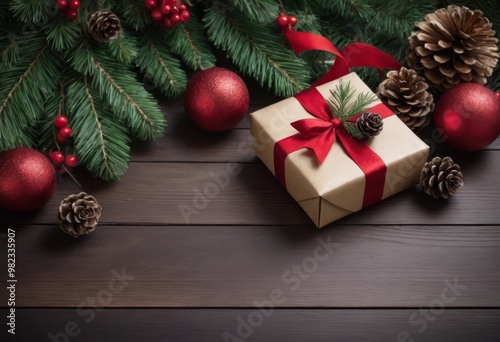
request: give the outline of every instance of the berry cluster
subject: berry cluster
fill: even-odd
[[[276,20],[277,25],[281,27],[282,28],[287,28],[285,27],[291,28],[295,26],[297,24],[298,20],[295,16],[292,15],[288,16],[285,14],[283,13],[279,15]]]
[[[64,13],[67,19],[71,21],[75,21],[77,19],[78,15],[78,9],[80,6],[80,0],[56,0],[56,4],[60,12]]]
[[[180,23],[189,21],[190,15],[185,4],[177,0],[145,0],[145,4],[146,8],[150,9],[150,15],[151,19],[155,22],[159,22],[162,28],[167,29],[172,27]]]
[[[60,115],[54,119],[54,124],[57,129],[56,140],[58,145],[62,145],[66,143],[68,139],[72,134],[72,129],[68,125],[68,120],[66,116]],[[73,155],[69,154],[65,156],[61,151],[54,151],[50,153],[50,158],[53,163],[57,166],[64,164],[66,166],[71,168],[76,167],[79,163],[78,158]]]

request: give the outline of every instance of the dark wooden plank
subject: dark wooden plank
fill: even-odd
[[[309,219],[302,210],[282,188],[263,164],[205,163],[132,163],[127,175],[118,183],[107,183],[96,180],[83,173],[76,173],[86,191],[94,195],[104,207],[102,222],[130,224],[244,224],[310,224]],[[465,176],[465,187],[451,200],[434,200],[413,188],[383,201],[371,207],[342,219],[338,224],[500,224],[500,205],[500,174],[494,171],[500,169],[500,153],[495,151],[485,151],[472,155],[458,154],[453,157],[462,165]],[[13,213],[0,209],[0,224],[19,223],[53,223],[60,202],[64,197],[81,190],[67,177],[60,185],[54,198],[39,212],[28,214]],[[219,176],[219,186],[212,176],[223,174],[228,177]],[[229,171],[233,172],[233,176],[227,176]],[[200,194],[206,190],[209,195]]]
[[[275,310],[267,318],[254,309],[238,310],[149,310],[145,309],[135,310],[118,309],[98,311],[92,316],[86,312],[82,317],[73,309],[46,310],[42,309],[24,309],[17,312],[18,321],[16,339],[8,336],[2,341],[82,341],[103,342],[116,341],[127,342],[146,341],[150,342],[181,341],[189,342],[224,341],[253,341],[268,342],[285,341],[289,342],[318,341],[412,341],[479,341],[483,342],[497,341],[500,334],[500,310],[459,310],[447,309],[435,315],[428,311],[424,317],[418,310]],[[413,314],[416,320],[409,322]],[[66,326],[72,337],[65,331]],[[253,326],[248,323],[249,316]]]
[[[102,226],[89,236],[77,239],[63,233],[55,226],[17,226],[17,306],[51,307],[93,305],[90,299],[105,295],[117,273],[131,277],[106,305],[116,307],[249,307],[256,301],[268,300],[274,291],[281,291],[287,299],[280,305],[286,307],[418,307],[427,305],[447,291],[450,307],[500,307],[500,226],[340,226],[324,230],[314,230],[307,226],[110,226]],[[0,243],[0,255],[6,256],[6,243]],[[0,269],[6,269],[6,257],[1,257]],[[7,291],[4,285],[0,291],[4,299]],[[455,294],[445,288],[455,288]]]
[[[248,115],[238,127],[243,129],[236,129],[221,133],[206,132],[196,127],[188,120],[180,102],[175,102],[164,106],[168,124],[165,135],[161,138],[153,142],[134,142],[132,149],[132,160],[138,162],[148,161],[187,162],[197,161],[202,162],[232,162],[237,161],[242,162],[255,161],[248,151],[252,141],[248,128],[249,124]],[[429,127],[418,135],[431,147],[432,154],[444,155],[453,154],[458,155],[463,153],[452,149],[442,142],[442,135],[436,134],[433,127]],[[485,149],[487,150],[500,150],[500,138]],[[260,109],[263,105],[251,105],[249,112]]]

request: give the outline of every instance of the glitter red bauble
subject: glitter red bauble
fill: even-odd
[[[225,131],[234,128],[245,116],[248,110],[249,104],[249,93],[245,83],[237,74],[227,69],[217,67],[213,67],[196,73],[188,82],[185,93],[184,104],[185,111],[188,116],[196,125],[205,130],[215,132]]]
[[[50,160],[43,154],[33,149],[25,147],[20,147],[0,153],[0,207],[13,211],[24,212],[37,210],[42,207],[53,197],[56,187],[56,182],[57,178],[55,169]]]
[[[494,141],[500,135],[500,101],[498,94],[484,86],[476,83],[463,83],[455,86],[445,92],[437,102],[434,113],[434,121],[437,128],[442,129],[445,135],[446,142],[451,146],[464,151],[477,151],[483,149]]]

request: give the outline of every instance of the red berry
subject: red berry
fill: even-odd
[[[175,13],[177,14],[173,14],[171,17],[172,24],[174,24],[174,25],[181,22],[182,21],[182,17],[179,14]]]
[[[155,8],[157,5],[157,1],[155,0],[145,0],[145,4],[146,8],[151,9]]]
[[[180,14],[182,21],[187,22],[189,20],[190,16],[190,15],[189,11],[185,10],[183,10]]]
[[[80,7],[80,1],[78,0],[70,0],[68,3],[68,7],[71,9],[76,10]]]
[[[75,21],[77,19],[78,15],[78,14],[77,10],[71,9],[67,9],[65,13],[67,19],[71,21]]]
[[[72,129],[69,127],[64,127],[60,129],[59,129],[58,133],[61,137],[68,138],[70,137],[72,133]]]
[[[165,14],[169,14],[171,12],[172,8],[170,5],[166,4],[162,4],[160,7],[160,9],[161,13],[165,15]]]
[[[54,119],[54,123],[57,128],[61,128],[69,126],[68,125],[68,120],[66,116],[60,115]]]
[[[79,162],[78,158],[73,155],[67,155],[64,161],[64,164],[69,167],[72,168],[78,166]]]
[[[63,145],[67,142],[67,138],[63,136],[58,133],[57,132],[56,139],[58,145]]]
[[[50,160],[55,164],[57,165],[61,164],[65,161],[65,157],[64,156],[60,151],[53,151],[55,152],[51,152],[50,156]]]
[[[185,4],[180,4],[178,7],[179,11],[181,11],[181,12],[186,10],[187,8]]]
[[[165,16],[162,21],[161,23],[161,27],[165,29],[171,28],[173,25],[172,26],[172,21],[166,16]]]
[[[293,16],[288,16],[288,23],[293,27],[297,24],[298,20],[297,17]]]
[[[62,11],[66,9],[68,4],[66,0],[57,0],[57,5],[58,9]]]
[[[281,14],[276,20],[276,22],[280,27],[284,27],[288,25],[288,18],[285,14]]]
[[[162,20],[163,16],[163,15],[160,10],[156,9],[155,9],[151,11],[150,16],[153,21],[157,22]]]

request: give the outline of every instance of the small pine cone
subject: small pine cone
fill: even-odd
[[[460,166],[454,163],[450,157],[441,158],[439,157],[434,157],[433,159],[425,164],[421,172],[420,181],[425,193],[436,198],[442,197],[442,198],[446,199],[453,195],[459,188],[463,186],[463,176],[460,170]]]
[[[359,132],[364,136],[362,137],[368,138],[373,137],[377,135],[382,131],[383,127],[383,121],[380,115],[375,113],[366,112],[359,117],[356,122],[356,127]]]
[[[117,38],[121,29],[120,21],[117,15],[111,12],[103,11],[98,11],[92,14],[86,25],[86,30],[97,42],[104,43],[111,41]]]
[[[446,8],[442,8],[426,16],[425,21],[419,22],[409,38],[409,49],[407,55],[407,62],[410,67],[424,76],[429,81],[429,85],[438,91],[442,92],[459,83],[472,82],[483,84],[487,83],[487,77],[491,76],[499,58],[496,33],[492,28],[492,24],[483,14],[480,10],[471,10],[464,6],[450,5]]]
[[[402,67],[399,71],[393,70],[387,74],[387,78],[380,83],[377,91],[377,95],[381,100],[385,104],[413,131],[417,132],[429,124],[430,120],[430,114],[434,109],[434,100],[433,96],[428,90],[429,86],[423,77],[417,75],[416,71]]]
[[[75,238],[79,237],[79,236],[88,234],[93,231],[94,231],[100,217],[102,208],[94,197],[89,195],[84,192],[71,195],[63,200],[60,205],[58,217],[57,217],[61,230],[71,235]]]

